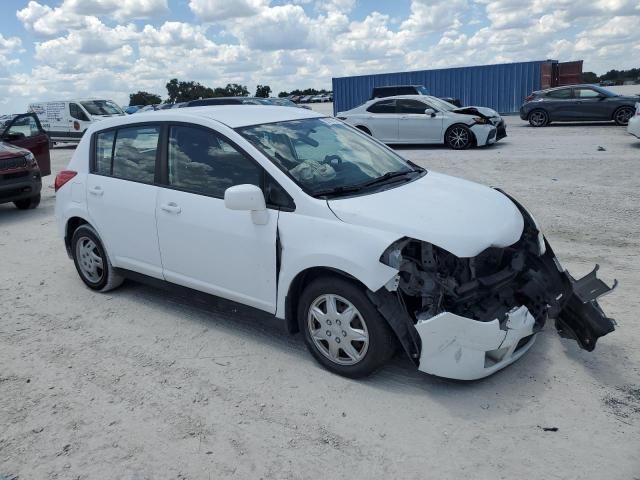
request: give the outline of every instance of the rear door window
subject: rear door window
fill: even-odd
[[[97,133],[95,137],[94,157],[92,173],[107,175],[127,180],[153,184],[155,178],[156,160],[161,126],[143,126],[129,127]]]
[[[549,92],[546,95],[547,97],[555,99],[564,99],[571,98],[571,89],[567,88],[568,89],[562,89]]]
[[[384,114],[396,114],[396,100],[381,100],[368,107],[367,111],[371,113]]]

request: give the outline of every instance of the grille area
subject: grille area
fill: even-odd
[[[28,167],[28,161],[26,157],[22,156],[18,157],[0,160],[0,171],[4,170],[8,170],[20,168],[24,168]]]

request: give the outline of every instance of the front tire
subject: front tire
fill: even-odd
[[[546,126],[550,123],[549,118],[547,112],[543,110],[537,109],[530,112],[528,116],[528,120],[531,126],[536,127],[542,127]]]
[[[454,125],[449,128],[445,134],[445,144],[450,148],[457,150],[461,150],[469,148],[473,143],[473,134],[467,126],[463,125]]]
[[[624,126],[628,125],[630,119],[635,113],[635,109],[628,107],[619,107],[614,113],[613,118],[616,124],[620,126]]]
[[[38,206],[41,200],[41,196],[40,194],[26,199],[17,200],[13,202],[16,208],[23,210],[34,209]]]
[[[73,260],[79,275],[82,280],[90,289],[102,292],[106,292],[116,288],[122,284],[124,279],[121,275],[117,274],[110,262],[103,245],[94,229],[89,224],[84,224],[77,228],[72,236],[71,245],[71,249]]]
[[[328,276],[316,279],[305,288],[298,303],[298,321],[307,347],[316,360],[331,372],[350,378],[358,378],[368,376],[387,362],[395,352],[395,337],[387,323],[367,297],[362,287],[339,277]]]

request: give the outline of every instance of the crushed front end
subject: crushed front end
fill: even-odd
[[[606,316],[596,300],[617,286],[610,288],[595,276],[597,269],[577,281],[561,266],[531,215],[512,199],[523,215],[525,226],[520,240],[507,248],[489,248],[473,258],[460,258],[432,244],[406,237],[396,242],[385,251],[380,261],[398,270],[398,275],[384,288],[370,295],[372,300],[397,334],[402,345],[421,371],[453,379],[470,380],[485,377],[515,361],[529,349],[548,318],[553,318],[561,336],[574,339],[587,351],[593,350],[599,338],[614,330],[615,322]]]

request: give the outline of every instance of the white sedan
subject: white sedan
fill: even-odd
[[[628,133],[632,134],[640,139],[640,103],[636,103],[636,110],[635,115],[630,118],[628,124],[627,129]]]
[[[341,119],[387,144],[444,144],[454,149],[464,149],[474,146],[484,146],[489,145],[506,136],[505,123],[498,113],[491,109],[483,107],[457,107],[436,97],[423,95],[402,95],[371,100],[360,106],[348,111],[338,113],[337,117]]]
[[[530,348],[547,318],[554,318],[561,335],[576,339],[583,348],[592,351],[598,338],[614,330],[614,322],[605,315],[595,299],[610,290],[593,272],[577,281],[562,268],[529,211],[502,191],[437,173],[412,164],[387,147],[338,120],[304,109],[270,106],[232,105],[175,109],[102,120],[89,126],[66,170],[56,175],[56,214],[60,235],[84,285],[101,293],[118,287],[126,277],[170,288],[186,287],[237,302],[282,319],[290,332],[300,331],[312,355],[330,371],[350,377],[361,377],[384,365],[399,344],[419,370],[444,377],[469,380],[484,377],[517,360]]]

